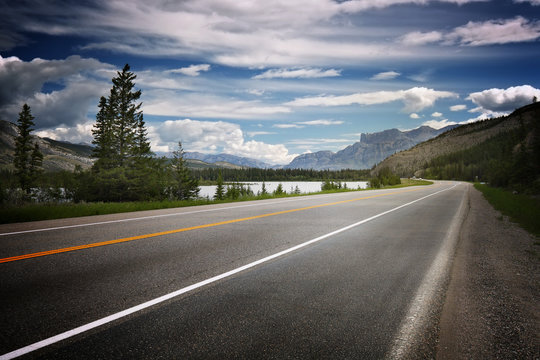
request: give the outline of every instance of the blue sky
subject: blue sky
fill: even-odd
[[[28,102],[35,117],[36,133],[60,140],[89,143],[99,97],[107,94],[116,71],[128,62],[137,76],[136,87],[142,90],[143,109],[153,150],[160,154],[175,150],[176,142],[181,141],[185,150],[209,153],[225,153],[254,158],[272,164],[287,164],[298,154],[323,150],[337,151],[359,140],[360,133],[381,131],[390,128],[411,129],[424,125],[438,127],[506,114],[540,96],[540,0],[262,0],[258,1],[218,0],[94,0],[80,1],[0,0],[0,119],[15,122],[22,105]]]

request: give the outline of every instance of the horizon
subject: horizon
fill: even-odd
[[[55,140],[90,144],[99,97],[108,93],[116,73],[127,62],[136,76],[136,88],[142,90],[142,108],[153,152],[170,154],[180,140],[185,151],[209,154],[226,154],[258,160],[271,165],[287,165],[298,155],[320,151],[336,152],[360,140],[362,133],[374,133],[395,128],[403,132],[427,125],[435,129],[504,115],[540,97],[540,73],[536,67],[540,52],[540,0],[437,0],[335,1],[331,0],[287,2],[192,0],[179,3],[117,0],[112,2],[38,1],[0,4],[2,12],[0,46],[0,119],[15,123],[23,102],[30,106],[36,123],[34,134]]]

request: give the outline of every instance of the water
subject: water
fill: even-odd
[[[301,181],[294,181],[290,182],[286,181],[280,182],[276,181],[265,182],[266,191],[271,194],[277,187],[281,183],[284,191],[288,193],[293,193],[297,186],[301,193],[309,193],[321,191],[322,181],[315,182]],[[204,198],[208,197],[212,199],[215,194],[217,186],[213,185],[208,186],[199,186],[200,189],[199,196]],[[346,181],[341,183],[346,185],[348,189],[363,189],[367,187],[367,182],[363,181]],[[255,195],[261,192],[263,182],[240,182],[241,184],[248,185],[254,193]]]

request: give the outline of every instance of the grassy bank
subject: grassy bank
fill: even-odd
[[[179,201],[160,201],[138,202],[127,202],[117,203],[113,202],[103,203],[82,203],[52,204],[32,204],[16,207],[12,206],[0,208],[0,223],[4,224],[9,223],[59,219],[66,218],[119,213],[139,211],[172,208],[243,201],[260,200],[281,197],[289,197],[352,191],[362,191],[364,190],[342,189],[306,194],[290,194],[274,196],[269,194],[258,196],[243,197],[236,200],[226,200],[218,201],[202,199],[201,200]],[[431,184],[432,182],[406,179],[403,179],[401,185],[389,186],[389,188]]]
[[[539,219],[540,209],[540,200],[525,195],[515,194],[509,191],[498,188],[495,188],[482,184],[475,183],[475,188],[482,192],[486,198],[494,208],[498,210],[503,214],[510,217],[511,220],[519,224],[525,229],[535,235],[540,237],[540,223]]]

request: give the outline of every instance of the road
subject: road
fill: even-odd
[[[331,194],[197,207],[0,226],[1,337],[0,348],[1,360],[16,357],[68,359],[151,358],[400,358],[416,352],[433,350],[436,317],[440,308],[451,260],[467,204],[467,183],[439,182],[430,186]]]

